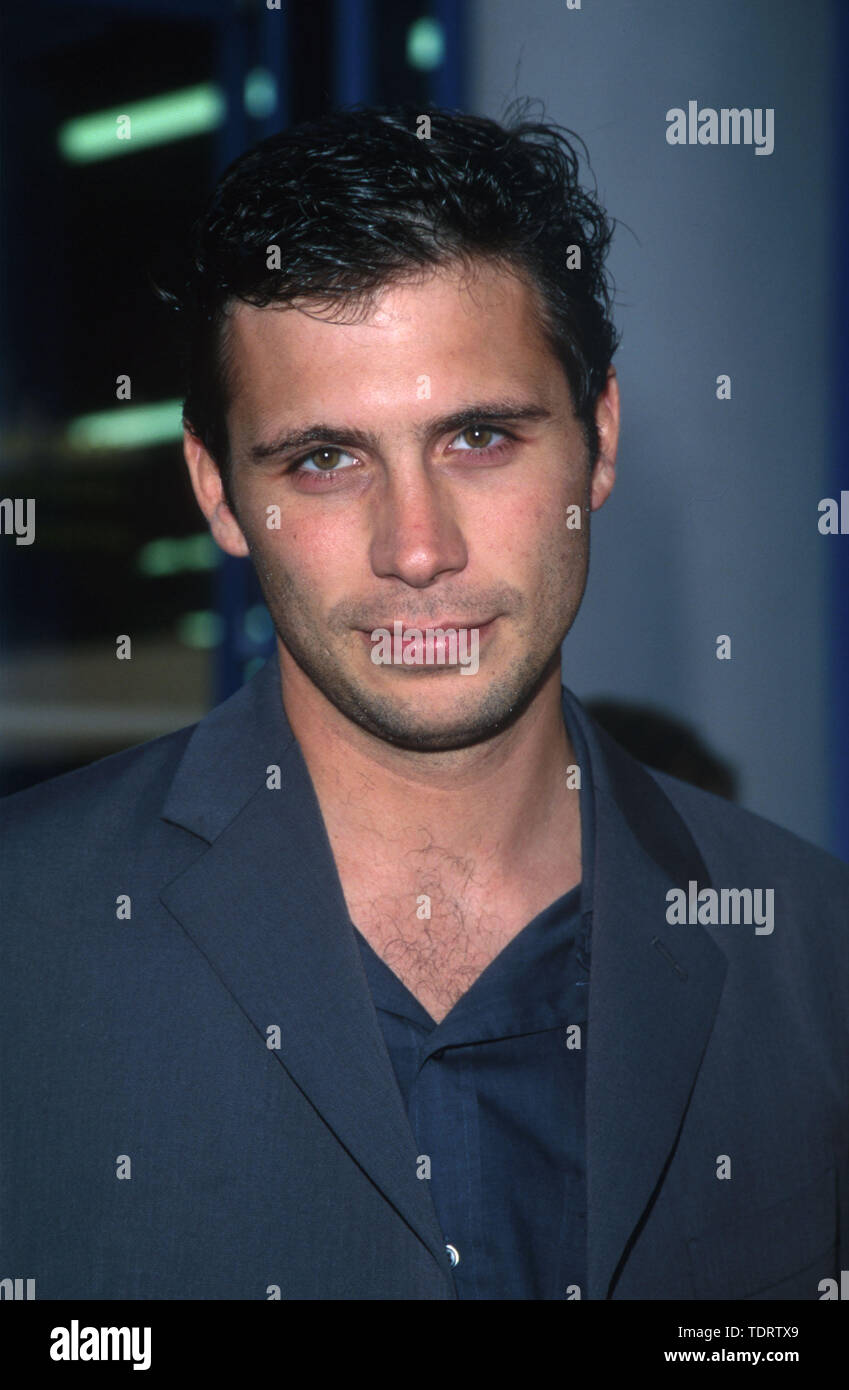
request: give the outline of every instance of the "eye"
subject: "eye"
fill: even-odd
[[[321,446],[291,463],[286,471],[296,475],[330,479],[361,465],[358,460],[337,446]],[[455,442],[468,436],[477,437],[476,441],[456,451],[490,455],[495,454],[508,447],[513,438],[507,432],[483,425],[474,425],[466,428],[455,437]],[[500,443],[489,443],[493,436],[500,436]],[[340,459],[347,459],[348,463],[340,463]]]
[[[353,465],[357,465],[357,460],[340,449],[332,446],[318,448],[295,462],[290,471],[317,474],[324,474],[342,471],[336,464],[336,459],[341,456],[352,460]],[[307,467],[313,459],[317,466]],[[348,463],[345,468],[352,466]]]
[[[491,438],[494,434],[502,436],[502,442],[494,445],[489,443],[485,437],[482,443],[480,440],[467,449],[460,449],[459,452],[471,452],[484,453],[495,452],[506,446],[504,442],[511,438],[506,432],[483,425],[476,425],[465,428],[455,439],[461,439],[465,436],[482,436]]]

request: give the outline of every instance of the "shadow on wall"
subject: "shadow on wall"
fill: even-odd
[[[732,801],[736,801],[738,794],[738,777],[733,767],[711,751],[689,725],[667,714],[661,713],[651,707],[612,700],[598,699],[582,702],[589,713],[615,741],[634,757],[651,767]]]

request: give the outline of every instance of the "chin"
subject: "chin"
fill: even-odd
[[[359,686],[353,699],[341,698],[338,689],[331,697],[338,708],[362,728],[394,746],[412,751],[437,752],[457,750],[484,742],[502,732],[521,714],[539,687],[539,678],[530,681],[489,679],[485,685],[475,676],[464,677],[456,673],[430,677],[417,673],[399,678],[404,690],[380,691]]]

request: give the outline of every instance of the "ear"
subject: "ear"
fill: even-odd
[[[593,469],[591,488],[591,510],[597,510],[606,500],[614,486],[616,474],[616,459],[619,435],[620,407],[618,384],[615,369],[610,365],[605,385],[598,398],[595,409],[595,416],[599,440],[599,453]]]
[[[183,436],[183,450],[196,500],[209,525],[213,538],[222,550],[233,556],[244,557],[249,555],[249,549],[238,522],[225,499],[219,469],[199,438],[184,427]]]

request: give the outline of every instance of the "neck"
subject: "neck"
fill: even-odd
[[[519,718],[491,739],[464,749],[432,754],[400,749],[363,730],[334,707],[281,648],[280,655],[283,700],[287,718],[304,757],[332,843],[359,842],[367,859],[380,844],[393,846],[393,855],[430,837],[461,855],[481,852],[495,856],[504,878],[527,871],[528,862],[543,859],[550,852],[560,857],[566,843],[573,858],[580,849],[578,792],[567,787],[567,768],[577,761],[562,716],[559,660]]]

